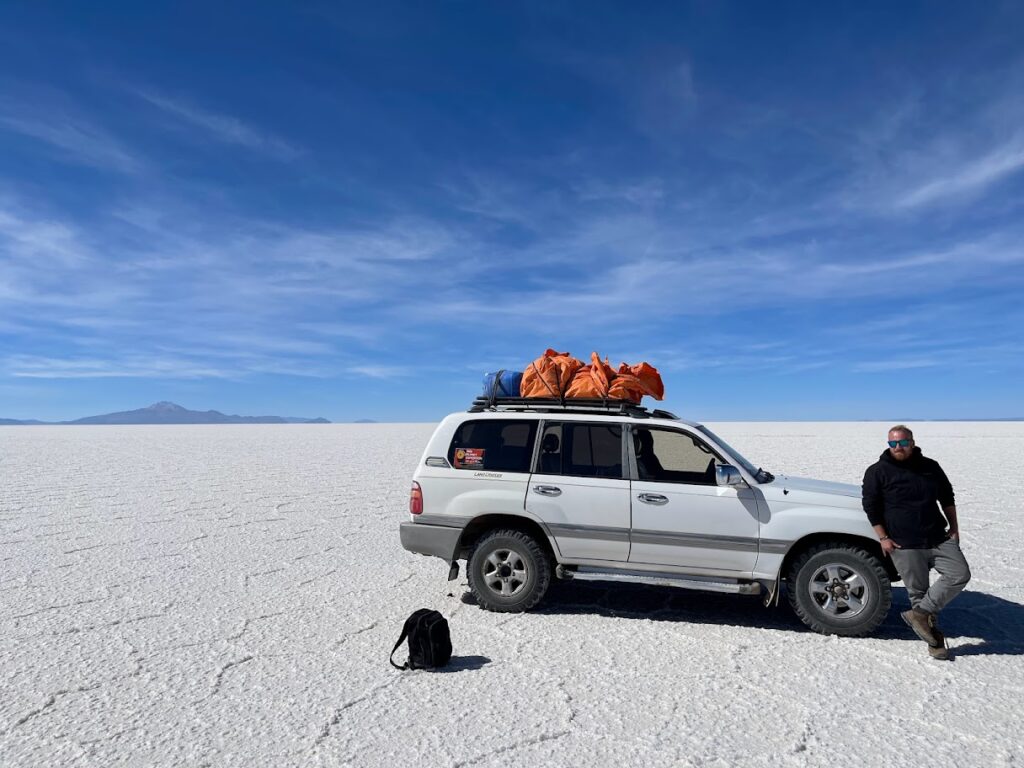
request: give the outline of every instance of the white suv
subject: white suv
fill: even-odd
[[[400,524],[401,543],[409,551],[439,557],[450,563],[449,580],[457,577],[459,559],[467,560],[469,586],[481,606],[491,611],[526,611],[540,602],[553,578],[633,582],[748,594],[765,593],[765,605],[777,600],[783,580],[793,609],[808,627],[823,633],[854,636],[869,634],[883,620],[891,604],[890,582],[897,577],[861,507],[858,486],[775,475],[756,467],[708,429],[663,411],[597,401],[478,400],[470,411],[448,415],[436,429],[415,472],[410,501],[410,521]]]

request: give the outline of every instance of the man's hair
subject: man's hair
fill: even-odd
[[[903,432],[907,434],[910,439],[913,439],[913,433],[911,429],[905,425],[899,424],[890,428],[889,432]]]

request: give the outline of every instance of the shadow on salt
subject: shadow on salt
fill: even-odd
[[[734,626],[785,631],[805,634],[810,632],[797,618],[787,604],[785,591],[778,606],[764,608],[760,597],[716,594],[644,585],[621,584],[603,585],[598,582],[568,582],[554,584],[534,613],[551,615],[592,614],[617,618]],[[947,639],[968,638],[975,641],[966,644],[952,643],[956,656],[983,655],[1024,655],[1024,605],[968,588],[941,613],[941,625]],[[911,606],[904,587],[894,587],[892,607],[886,619],[870,636],[875,639],[916,640],[898,615]],[[467,590],[461,597],[461,602],[473,604],[477,601]]]

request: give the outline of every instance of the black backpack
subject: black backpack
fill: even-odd
[[[443,667],[448,664],[452,653],[452,648],[448,623],[440,612],[424,608],[414,611],[406,621],[401,634],[389,658],[390,663],[398,669],[418,669]],[[407,636],[409,643],[409,657],[406,663],[400,667],[393,660],[393,656]]]

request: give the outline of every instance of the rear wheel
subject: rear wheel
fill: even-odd
[[[515,530],[495,530],[483,535],[476,543],[468,559],[467,575],[469,586],[481,607],[494,612],[520,612],[529,610],[541,600],[548,588],[551,577],[551,561],[544,547],[528,534]]]
[[[798,617],[809,627],[817,632],[846,636],[863,636],[872,632],[885,618],[891,605],[891,588],[889,578],[883,565],[876,556],[862,548],[849,544],[835,542],[821,544],[811,547],[797,557],[791,565],[787,578],[787,590],[790,603]]]

